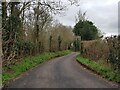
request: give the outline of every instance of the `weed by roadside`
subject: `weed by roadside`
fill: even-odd
[[[97,73],[102,76],[102,77],[107,79],[108,80],[113,81],[119,83],[120,83],[120,72],[116,71],[109,67],[103,65],[94,61],[92,61],[88,59],[84,58],[79,55],[76,57],[76,58],[78,62],[79,62],[89,68]]]
[[[71,52],[68,50],[64,50],[66,51],[62,51],[47,53],[43,54],[31,57],[32,58],[29,58],[27,57],[20,60],[22,61],[14,65],[12,65],[9,67],[3,67],[2,70],[3,68],[2,79],[2,83],[4,84],[10,80],[14,79],[15,78],[24,72],[30,69],[31,68],[32,68],[41,63],[50,59],[52,59],[52,58],[61,56],[69,54]]]

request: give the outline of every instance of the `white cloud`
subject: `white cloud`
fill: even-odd
[[[77,7],[73,6],[69,7],[67,13],[66,11],[66,16],[59,17],[61,16],[58,15],[54,17],[56,18],[62,23],[66,25],[69,25],[74,26],[75,24],[75,16],[80,8],[83,12],[87,10],[87,18],[95,23],[96,26],[103,32],[107,33],[107,35],[116,34],[118,34],[118,1],[120,0],[79,0],[81,1],[80,6],[81,7]]]

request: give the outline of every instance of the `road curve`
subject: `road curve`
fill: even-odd
[[[16,80],[12,82],[12,83],[7,86],[10,88],[116,88],[117,86],[107,82],[106,81],[91,73],[90,73],[84,69],[80,65],[75,59],[75,56],[79,53],[72,52],[74,53],[72,53],[68,55],[53,59],[54,60],[50,60],[39,65],[35,68],[29,71]]]

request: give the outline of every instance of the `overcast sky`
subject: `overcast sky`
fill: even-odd
[[[75,17],[77,14],[79,10],[79,9],[83,11],[81,12],[83,12],[87,11],[86,16],[88,19],[89,20],[90,20],[95,23],[95,24],[102,32],[106,33],[106,37],[107,36],[118,34],[118,4],[119,0],[80,0],[80,5],[79,7],[73,6],[68,7],[68,11],[67,9],[66,14],[67,15],[63,16],[58,15],[54,17],[59,20],[59,22],[64,24],[65,25],[69,25],[73,27],[75,24]]]

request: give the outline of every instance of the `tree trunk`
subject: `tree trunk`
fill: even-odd
[[[2,28],[5,28],[7,15],[7,9],[6,2],[2,2]]]
[[[0,60],[2,60],[3,53],[2,50],[2,46],[4,41],[2,41],[2,33],[4,35],[6,27],[6,23],[7,13],[7,7],[6,3],[7,5],[6,0],[4,1],[6,2],[2,2],[2,27],[0,27]]]

